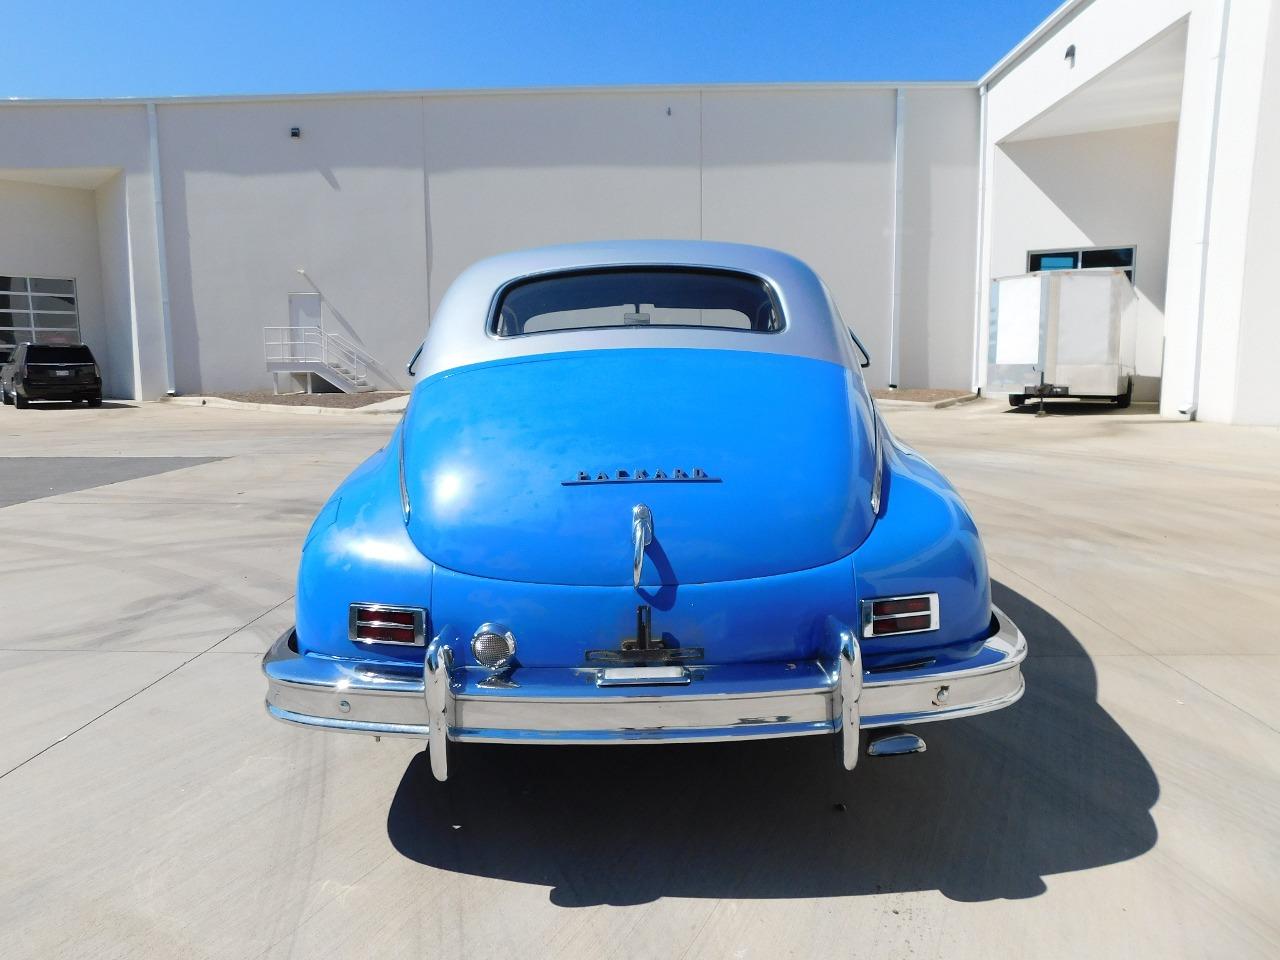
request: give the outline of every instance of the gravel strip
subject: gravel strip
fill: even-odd
[[[252,391],[217,393],[209,395],[234,401],[251,403],[276,404],[290,406],[310,406],[340,408],[357,408],[402,396],[403,392],[391,391],[376,391],[356,394],[330,393],[304,394],[300,393],[276,395],[269,391]]]
[[[970,396],[972,391],[966,390],[919,388],[907,388],[889,389],[882,388],[870,390],[871,394],[876,400],[896,400],[914,402],[932,402]]]

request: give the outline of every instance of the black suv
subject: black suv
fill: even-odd
[[[13,404],[24,409],[31,400],[55,400],[84,401],[96,407],[102,404],[102,381],[98,367],[89,347],[83,344],[61,345],[23,343],[18,346],[9,361],[0,368],[0,391],[4,404]]]

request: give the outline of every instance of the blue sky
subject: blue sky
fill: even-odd
[[[1058,0],[706,0],[607,0],[534,3],[503,0],[301,2],[172,0],[163,4],[123,0],[6,0],[6,50],[0,61],[0,97],[60,98],[658,83],[679,83],[975,79],[1056,7]]]

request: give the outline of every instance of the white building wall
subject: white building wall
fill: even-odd
[[[989,81],[987,131],[988,145],[1000,142],[1062,100],[1094,80],[1124,58],[1193,13],[1213,14],[1220,0],[1096,0],[1078,8],[1035,45]],[[1063,56],[1068,45],[1076,46],[1074,65],[1070,65]]]
[[[1277,343],[1264,268],[1255,266],[1274,258],[1273,212],[1277,160],[1272,129],[1277,108],[1269,58],[1276,58],[1275,4],[1264,0],[1097,0],[1079,7],[996,74],[989,84],[984,190],[983,275],[988,278],[1012,266],[999,252],[1013,245],[1012,233],[1027,226],[1015,221],[1016,204],[1001,197],[1001,177],[1016,195],[1019,189],[1008,162],[1022,146],[1001,143],[1153,39],[1186,23],[1185,59],[1177,127],[1164,302],[1164,343],[1160,400],[1162,413],[1227,422],[1280,422],[1271,391],[1276,369],[1270,365]],[[984,379],[986,342],[980,342],[978,380]],[[1068,44],[1077,47],[1074,69],[1062,58]],[[1138,249],[1139,283],[1151,259]],[[981,292],[980,317],[986,318],[988,290]],[[978,324],[984,341],[986,323]]]
[[[1242,356],[1253,355],[1273,344],[1274,308],[1259,305],[1256,297],[1246,300],[1246,261],[1266,251],[1267,228],[1257,222],[1258,216],[1274,220],[1280,210],[1258,205],[1276,174],[1273,168],[1258,165],[1260,123],[1274,124],[1274,117],[1263,117],[1263,81],[1270,21],[1278,16],[1266,0],[1232,0],[1224,25],[1217,122],[1211,144],[1208,208],[1203,228],[1203,286],[1201,291],[1198,374],[1193,399],[1198,418],[1226,423],[1257,416],[1238,407]],[[1261,250],[1253,252],[1248,245],[1252,235],[1264,242]],[[1261,315],[1247,316],[1246,311],[1250,306]]]
[[[109,368],[94,194],[91,190],[6,180],[0,170],[0,264],[0,275],[75,278],[81,334],[105,370]]]
[[[149,162],[146,111],[143,105],[4,105],[3,110],[3,138],[0,142],[0,167],[25,171],[28,175],[57,176],[59,171],[101,170],[104,182],[116,168],[121,171],[120,195],[111,194],[116,187],[103,182],[94,186],[108,189],[101,204],[96,197],[88,202],[98,216],[105,202],[113,215],[104,219],[106,233],[114,237],[111,250],[103,251],[100,268],[110,266],[110,277],[101,272],[102,282],[110,293],[104,318],[109,356],[106,388],[128,397],[155,397],[165,390],[164,338],[159,281],[159,262]],[[124,254],[119,250],[120,234],[111,227],[118,224],[121,212],[128,225]],[[128,317],[121,317],[118,293],[122,286],[129,291]],[[132,340],[137,346],[134,356],[120,355],[117,346]],[[115,325],[123,321],[130,323],[128,335]],[[10,227],[0,221],[0,236],[9,232]],[[123,200],[123,210],[109,202]]]
[[[1156,124],[1136,127],[1007,143],[993,151],[990,268],[992,278],[1025,273],[1028,251],[1077,247],[1136,246],[1135,288],[1139,302],[1135,400],[1157,401],[1164,340],[1167,267],[1177,124]]]
[[[896,89],[889,85],[662,88],[161,102],[157,110],[175,381],[180,393],[266,386],[261,328],[288,323],[289,293],[320,294],[326,324],[378,358],[375,385],[408,385],[401,367],[450,281],[470,262],[495,252],[548,243],[618,237],[725,238],[780,247],[813,263],[876,358],[868,381],[886,385],[896,314],[900,385],[957,386],[984,380],[988,279],[1024,268],[1027,249],[1137,244],[1137,284],[1145,310],[1139,372],[1161,378],[1162,411],[1196,410],[1205,419],[1277,421],[1266,360],[1277,346],[1267,300],[1275,218],[1257,213],[1275,204],[1276,18],[1266,0],[1096,0],[1071,8],[1021,48],[985,82],[985,112],[973,86],[904,87],[901,137],[895,137]],[[31,172],[102,169],[100,182],[73,184],[95,224],[100,267],[98,311],[111,391],[153,398],[166,382],[159,245],[145,104],[4,104],[0,168]],[[1045,115],[1135,53],[1186,35],[1178,124],[1129,122],[1128,129],[1034,133]]]
[[[977,161],[979,145],[979,102],[976,91],[921,89],[907,89],[904,108],[903,208],[899,224],[902,236],[899,385],[907,387],[969,388],[973,345],[972,324],[974,259],[977,245]]]
[[[1197,93],[1203,81],[1203,65],[1192,68],[1211,28],[1218,0],[1098,0],[1077,9],[990,81],[988,88],[984,165],[981,288],[978,293],[976,384],[985,383],[991,278],[1025,271],[1027,250],[1065,246],[1064,235],[1091,246],[1138,242],[1141,236],[1093,241],[1115,227],[1149,237],[1137,253],[1144,313],[1140,353],[1144,377],[1160,373],[1163,402],[1181,389],[1180,373],[1191,364],[1168,356],[1185,334],[1170,329],[1186,323],[1183,311],[1186,262],[1199,248],[1193,239],[1196,172],[1187,158],[1187,144],[1203,133],[1208,115]],[[1169,127],[1085,134],[1034,141],[1000,144],[1135,52],[1188,19],[1187,65],[1175,143],[1169,156]],[[1142,162],[1154,164],[1150,183],[1143,183],[1141,170],[1125,170],[1123,154],[1102,154],[1103,142],[1089,137],[1130,138],[1110,146],[1139,149]],[[1096,176],[1073,178],[1067,165],[1030,174],[1021,167],[1053,165],[1057,147]],[[1136,204],[1108,185],[1114,175],[1138,189]],[[1157,317],[1164,312],[1164,360],[1155,362]],[[1150,398],[1153,381],[1138,382],[1139,396]],[[1113,211],[1109,218],[1094,200],[1105,196]],[[1063,57],[1069,44],[1075,47],[1074,65]],[[1169,225],[1164,242],[1155,236],[1166,221]],[[1115,224],[1121,217],[1133,223]]]
[[[99,253],[103,285],[103,306],[106,361],[101,363],[104,394],[113,397],[134,397],[136,384],[140,378],[139,365],[135,362],[140,353],[134,337],[132,280],[126,178],[123,173],[115,173],[94,191]]]
[[[271,381],[263,360],[263,327],[289,325],[288,294],[317,292],[322,296],[324,327],[353,341],[380,362],[370,381],[384,387],[401,382],[403,364],[419,340],[427,318],[426,254],[422,115],[415,97],[160,105],[158,113],[176,384],[182,393],[215,392],[268,386]],[[301,139],[289,138],[293,126],[301,128]]]
[[[316,290],[324,297],[326,326],[358,343],[381,363],[371,379],[380,386],[407,386],[402,367],[449,282],[472,261],[495,253],[553,243],[614,238],[732,239],[783,248],[807,260],[825,276],[848,321],[856,326],[877,358],[868,379],[887,384],[893,211],[894,91],[891,87],[817,89],[602,91],[166,104],[159,106],[160,150],[177,384],[180,393],[268,386],[261,348],[262,327],[287,324],[288,293]],[[915,351],[933,358],[909,368],[918,378],[962,366],[953,319],[972,298],[972,214],[976,188],[972,122],[977,100],[972,88],[913,88],[922,129],[908,138],[910,175],[922,193],[904,215],[907,358]],[[946,117],[945,136],[923,128]]]
[[[699,237],[699,96],[698,92],[602,93],[585,91],[550,94],[428,97],[421,102],[429,199],[430,281],[433,310],[452,280],[472,262],[492,254],[529,247],[582,240]]]
[[[1273,10],[1267,28],[1266,60],[1260,90],[1244,268],[1240,326],[1235,379],[1236,391],[1233,422],[1280,425],[1280,310],[1276,309],[1280,294],[1280,282],[1276,267],[1280,262],[1280,16]]]
[[[826,280],[845,322],[857,331],[874,359],[866,377],[873,386],[888,384],[889,329],[894,183],[894,89],[873,89],[860,91],[772,92],[707,92],[704,96],[702,203],[703,238],[760,244],[781,249],[806,261]]]

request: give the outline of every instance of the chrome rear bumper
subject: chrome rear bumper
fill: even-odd
[[[266,707],[271,716],[294,724],[344,732],[428,738],[437,775],[445,774],[446,741],[573,744],[699,742],[842,733],[845,765],[851,769],[857,758],[857,730],[959,718],[996,710],[1016,702],[1025,690],[1020,668],[1027,645],[1016,625],[994,607],[997,629],[975,656],[963,663],[873,674],[864,672],[855,632],[832,623],[841,654],[836,663],[759,664],[690,667],[695,682],[679,687],[597,687],[596,668],[517,669],[512,686],[498,689],[479,685],[486,674],[472,668],[452,668],[450,647],[458,644],[451,631],[442,632],[427,649],[427,667],[402,667],[298,654],[291,629],[274,644],[262,661],[268,684]]]

